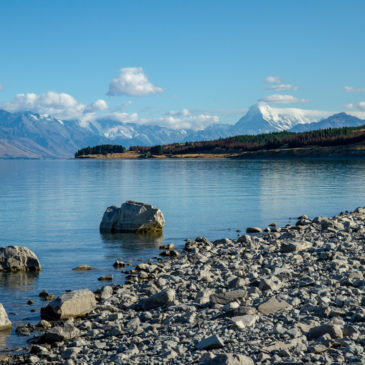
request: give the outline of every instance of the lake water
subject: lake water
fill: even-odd
[[[57,295],[68,289],[88,288],[95,289],[104,285],[96,278],[112,273],[116,283],[123,283],[123,275],[111,266],[118,256],[126,262],[134,263],[138,260],[158,255],[159,244],[174,242],[178,249],[182,247],[185,239],[203,235],[211,239],[237,236],[236,230],[254,225],[264,227],[273,222],[283,225],[294,221],[289,219],[304,214],[314,217],[320,215],[336,215],[342,210],[352,210],[359,206],[365,206],[365,160],[282,160],[278,161],[208,160],[130,160],[100,161],[66,160],[46,161],[0,160],[0,246],[15,245],[26,246],[36,253],[42,265],[42,272],[38,275],[29,275],[22,273],[0,274],[0,301],[5,307],[13,324],[13,333],[0,335],[0,348],[22,345],[25,339],[14,335],[14,327],[25,321],[37,322],[39,318],[39,308],[44,304],[37,295],[44,289]],[[99,224],[106,207],[110,205],[118,205],[127,200],[135,200],[153,204],[164,212],[166,223],[163,236],[151,238],[131,234],[119,235],[100,235]],[[92,265],[96,270],[85,272],[72,271],[72,268],[81,264]],[[29,299],[34,301],[35,305],[26,305]]]

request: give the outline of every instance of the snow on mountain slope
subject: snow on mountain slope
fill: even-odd
[[[327,118],[315,123],[304,124],[302,125],[297,125],[292,128],[291,131],[296,132],[303,132],[313,130],[332,128],[352,127],[364,125],[365,121],[354,116],[344,113],[339,113],[332,115]]]
[[[71,158],[78,149],[101,144],[120,144],[126,147],[134,145],[153,145],[218,139],[236,135],[266,133],[287,130],[298,131],[314,129],[365,124],[365,121],[343,113],[338,114],[326,119],[322,119],[329,116],[329,112],[288,108],[274,108],[262,103],[252,106],[249,110],[235,125],[221,124],[213,124],[203,130],[179,129],[173,129],[156,125],[121,122],[113,119],[99,119],[86,122],[77,120],[60,120],[47,115],[41,115],[29,112],[19,113],[10,113],[0,109],[0,158]]]
[[[299,124],[305,124],[319,121],[320,120],[332,114],[330,112],[292,108],[274,108],[265,103],[261,102],[252,106],[247,113],[236,123],[232,129],[237,134],[252,134],[269,133],[271,132],[288,130]]]

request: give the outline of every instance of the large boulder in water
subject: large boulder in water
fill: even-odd
[[[9,320],[6,312],[5,309],[1,303],[0,304],[0,331],[6,330],[11,328],[12,324],[10,320]]]
[[[162,231],[165,221],[161,210],[150,205],[133,201],[126,201],[121,207],[111,206],[107,208],[100,224],[100,231],[104,233],[131,232],[151,232]]]
[[[4,247],[0,247],[0,271],[40,271],[41,267],[40,263],[36,255],[32,251],[25,247],[19,246],[8,246]]]
[[[41,318],[49,320],[54,320],[65,319],[82,316],[87,314],[91,312],[96,306],[96,301],[94,293],[87,289],[81,289],[68,292],[58,297],[53,301],[46,306],[41,309]]]

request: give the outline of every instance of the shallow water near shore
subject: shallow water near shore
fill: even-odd
[[[105,284],[96,279],[101,276],[112,273],[116,283],[123,283],[123,275],[111,266],[118,256],[131,264],[159,254],[159,244],[173,242],[178,249],[184,245],[184,239],[204,235],[210,239],[237,236],[237,229],[244,231],[247,226],[259,226],[264,227],[273,222],[282,225],[296,221],[288,219],[304,214],[314,217],[319,215],[332,216],[343,210],[352,210],[359,206],[365,206],[365,160],[283,160],[279,161],[205,160],[137,160],[91,161],[66,160],[46,161],[0,160],[0,246],[21,245],[28,247],[36,253],[42,264],[42,270],[39,275],[20,273],[0,274],[0,302],[4,305],[13,324],[13,333],[0,333],[0,348],[22,345],[25,339],[14,335],[14,327],[26,321],[38,322],[39,318],[39,308],[45,304],[37,295],[44,289],[57,295],[68,289],[88,288],[95,289]],[[104,211],[108,205],[119,205],[126,200],[135,200],[153,204],[161,209],[165,215],[166,225],[162,236],[140,236],[131,234],[101,235],[98,228]],[[95,270],[84,272],[71,271],[79,264],[91,265]],[[34,305],[27,305],[28,300],[34,300]]]

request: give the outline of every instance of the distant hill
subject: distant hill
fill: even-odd
[[[160,158],[171,157],[181,157],[185,158],[194,157],[205,157],[209,156],[214,158],[225,157],[245,157],[252,158],[261,157],[265,158],[276,157],[300,157],[337,156],[337,157],[353,155],[360,156],[365,156],[365,125],[357,127],[330,128],[298,133],[284,131],[255,135],[244,135],[209,141],[178,143],[154,146],[132,146],[129,151],[113,154],[113,150],[120,150],[124,151],[123,146],[115,146],[111,145],[90,147],[78,151],[74,156],[81,158],[145,158],[156,157]]]
[[[338,113],[331,116],[318,122],[314,123],[302,124],[298,124],[289,130],[295,132],[303,132],[307,131],[331,128],[354,127],[364,125],[365,121],[358,118],[354,116],[349,115],[343,112],[342,113]]]

